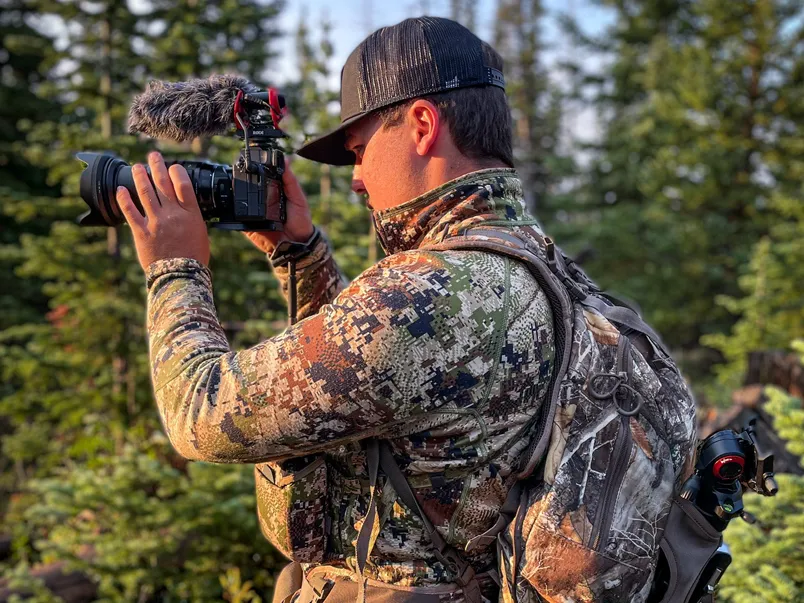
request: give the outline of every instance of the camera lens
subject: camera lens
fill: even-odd
[[[79,217],[79,224],[89,226],[98,226],[105,225],[112,226],[123,223],[124,219],[115,198],[115,193],[119,180],[118,175],[123,168],[129,170],[128,179],[131,183],[130,191],[136,205],[141,209],[131,178],[130,167],[122,160],[111,155],[91,153],[78,153],[77,158],[85,164],[85,169],[80,178],[79,190],[81,198],[89,205],[89,211]]]
[[[90,209],[78,218],[78,224],[86,226],[113,226],[124,223],[125,219],[117,203],[116,191],[119,186],[125,187],[129,192],[136,207],[142,212],[142,207],[135,188],[131,167],[124,161],[112,155],[81,152],[76,157],[86,165],[81,175],[79,187],[80,195]],[[196,161],[177,161],[166,164],[177,163],[184,166],[193,185],[203,218],[208,221],[219,218],[232,203],[232,191],[231,168],[223,165]]]

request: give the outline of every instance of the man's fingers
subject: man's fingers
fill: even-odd
[[[176,193],[179,205],[188,211],[196,211],[200,212],[193,185],[185,168],[178,164],[173,164],[169,170],[169,176],[172,182],[173,189]]]
[[[158,213],[161,205],[153,186],[144,166],[140,164],[135,164],[132,168],[132,172],[133,178],[139,199],[145,212],[146,218],[153,219]]]
[[[120,208],[129,225],[133,228],[140,229],[144,229],[146,225],[146,220],[134,203],[127,188],[121,186],[117,188],[116,197],[117,201]]]
[[[178,202],[177,196],[172,183],[171,179],[168,174],[168,170],[160,153],[154,151],[149,154],[148,159],[152,179],[160,196],[160,201],[164,202],[167,201]]]
[[[297,178],[290,168],[288,160],[286,160],[286,164],[282,179],[283,186],[286,196],[291,203],[297,205],[306,205],[306,197]]]

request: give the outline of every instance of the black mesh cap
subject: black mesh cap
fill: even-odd
[[[346,128],[371,112],[409,99],[458,88],[492,85],[504,88],[505,84],[502,72],[484,63],[483,42],[469,30],[457,22],[444,18],[420,17],[407,19],[393,26],[381,28],[367,38],[351,53],[341,73],[341,123],[338,128],[305,144],[297,153],[301,157],[334,165],[352,165],[355,160],[354,154],[344,148]]]

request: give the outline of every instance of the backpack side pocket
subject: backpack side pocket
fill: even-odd
[[[714,529],[695,506],[686,500],[674,498],[664,536],[660,544],[661,558],[658,573],[665,573],[658,579],[666,584],[666,589],[660,603],[686,603],[695,589],[708,562],[717,551],[722,541],[721,533]]]
[[[327,475],[325,457],[321,455],[314,457],[306,457],[277,462],[255,464],[255,477],[258,517],[262,533],[283,555],[298,563],[318,563],[323,561],[326,544],[326,518],[325,509],[327,489]]]

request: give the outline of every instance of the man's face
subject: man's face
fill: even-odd
[[[406,121],[401,124],[388,127],[384,127],[380,119],[370,115],[350,127],[346,131],[346,148],[355,154],[356,160],[353,173],[352,190],[358,194],[368,195],[368,206],[375,210],[391,208],[411,200],[423,192],[421,171],[417,168],[420,158],[415,151],[414,137],[411,133]]]

